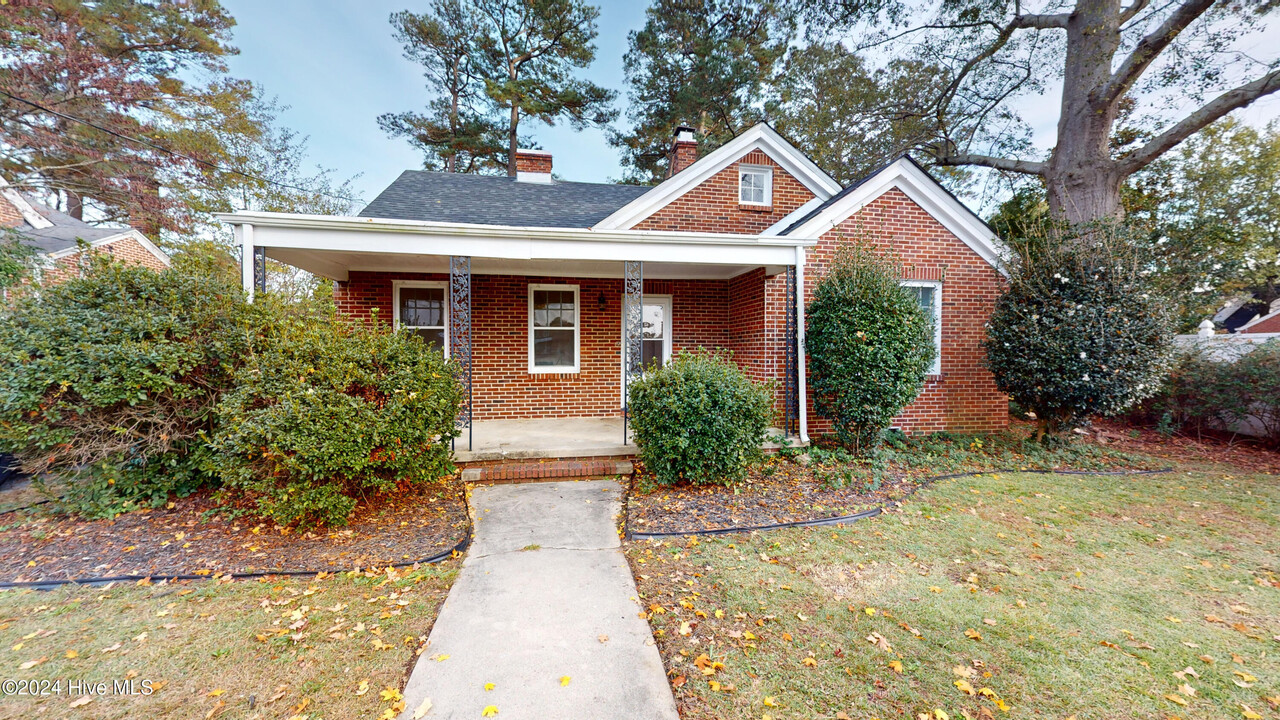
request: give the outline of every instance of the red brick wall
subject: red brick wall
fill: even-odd
[[[595,417],[621,413],[622,279],[601,279],[476,275],[472,282],[473,394],[476,420],[581,416]],[[575,284],[579,286],[580,317],[579,373],[537,374],[528,372],[528,288],[530,284]],[[726,317],[728,282],[719,280],[649,281],[645,281],[645,294],[671,295],[673,304],[672,351],[700,347],[722,347],[727,344]],[[335,284],[334,299],[339,310],[348,316],[368,319],[376,307],[379,319],[391,323],[394,280],[448,280],[446,275],[352,272],[349,281]]]
[[[159,271],[169,267],[133,237],[127,237],[116,241],[93,248],[91,252],[98,252],[112,255],[125,264],[140,265]],[[53,267],[45,269],[42,274],[43,281],[47,283],[55,283],[80,274],[82,265],[85,261],[81,253],[74,253],[56,260]]]
[[[1280,333],[1280,313],[1270,318],[1262,321],[1242,330],[1241,332],[1250,334],[1257,333]]]
[[[24,224],[25,220],[21,212],[6,198],[0,196],[0,226],[7,227],[16,227]]]
[[[983,364],[985,354],[981,346],[985,325],[1004,281],[997,271],[899,190],[892,189],[822,236],[817,246],[809,250],[806,271],[806,302],[811,299],[815,283],[823,274],[842,238],[867,240],[891,250],[903,263],[903,279],[942,280],[942,342],[941,375],[930,376],[919,396],[893,423],[908,433],[924,433],[945,430],[960,432],[986,432],[1008,426],[1007,398],[996,389],[994,380]],[[809,399],[809,427],[811,435],[830,431],[830,424],[815,414],[812,395]]]
[[[551,174],[552,170],[552,156],[541,152],[532,152],[525,150],[517,150],[516,157],[517,171],[520,172]]]
[[[688,231],[755,234],[763,231],[814,197],[806,187],[760,150],[753,150],[721,171],[715,174],[636,225],[633,229],[644,230]],[[738,204],[739,192],[738,165],[744,164],[773,167],[772,207],[759,207]]]

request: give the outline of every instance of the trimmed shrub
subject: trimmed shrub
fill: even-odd
[[[696,484],[730,484],[743,480],[750,465],[761,457],[760,446],[773,416],[772,389],[770,385],[752,382],[727,356],[708,352],[680,353],[666,366],[648,371],[629,390],[630,423],[641,460],[659,484],[671,484],[686,481]]]
[[[202,438],[213,427],[215,401],[244,353],[253,322],[240,288],[223,277],[170,270],[162,273],[112,262],[108,256],[88,256],[84,275],[21,297],[0,318],[0,449],[13,453],[46,493],[62,497],[67,508],[91,517],[109,516],[138,506],[155,506],[174,494],[187,494],[209,479],[202,468],[209,456]]]
[[[809,357],[810,383],[817,412],[833,422],[839,441],[857,454],[866,454],[874,450],[893,418],[917,396],[935,356],[933,319],[921,308],[918,299],[902,287],[899,270],[892,258],[878,256],[868,247],[859,244],[843,246],[832,262],[829,272],[819,280],[807,310],[806,349]]]
[[[224,481],[224,498],[245,497],[259,514],[283,525],[344,524],[363,493],[389,490],[402,483],[426,483],[454,473],[449,443],[456,435],[455,421],[463,398],[456,366],[411,333],[393,333],[380,326],[312,316],[285,318],[272,336],[264,339],[235,375],[236,385],[217,406],[221,423],[213,439],[210,467]]]
[[[1000,390],[1037,417],[1039,439],[1061,439],[1061,434],[1087,422],[1088,417],[1117,415],[1155,392],[1169,367],[1172,325],[1167,302],[1154,291],[1144,274],[1142,258],[1125,246],[1123,235],[1103,228],[1081,237],[1064,235],[1053,242],[1033,244],[1011,263],[1009,285],[998,301],[987,327],[986,360]]]

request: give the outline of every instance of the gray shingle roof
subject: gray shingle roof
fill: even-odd
[[[585,228],[593,225],[652,188],[643,186],[554,181],[549,184],[523,182],[504,176],[485,176],[409,170],[404,172],[358,214],[363,217],[517,226],[560,227]]]
[[[36,212],[54,224],[46,228],[36,228],[25,222],[11,229],[23,236],[25,243],[34,247],[41,253],[49,254],[76,247],[78,238],[90,243],[95,241],[130,231],[128,227],[101,227],[88,224],[47,206],[23,192],[24,197]],[[1,198],[0,202],[8,202]]]

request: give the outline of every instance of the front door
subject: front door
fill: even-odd
[[[661,366],[670,361],[672,352],[672,298],[668,295],[644,295],[642,299],[642,362],[644,367]],[[627,346],[625,334],[625,317],[624,319],[622,345],[623,349],[622,376],[621,390],[624,403],[626,390],[625,373]]]

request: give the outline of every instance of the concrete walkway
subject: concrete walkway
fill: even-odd
[[[476,520],[475,539],[404,691],[405,720],[428,698],[433,705],[426,718],[480,718],[487,705],[497,707],[501,720],[678,719],[661,660],[646,622],[638,617],[640,606],[634,581],[620,548],[615,519],[620,512],[620,487],[614,480],[518,484],[476,488],[471,501]]]

